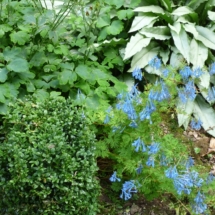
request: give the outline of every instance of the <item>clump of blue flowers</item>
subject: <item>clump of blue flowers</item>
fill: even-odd
[[[193,158],[189,156],[182,162],[177,163],[174,159],[175,158],[169,159],[168,154],[164,153],[164,149],[161,142],[154,140],[153,131],[151,135],[151,141],[149,139],[144,139],[144,130],[143,135],[137,136],[131,142],[131,148],[136,155],[140,154],[141,159],[137,161],[136,167],[134,167],[135,173],[137,177],[141,176],[146,168],[151,169],[158,167],[164,169],[163,176],[171,183],[178,195],[189,195],[197,190],[198,192],[193,202],[192,207],[194,213],[199,214],[204,213],[207,209],[203,192],[201,190],[205,181],[200,177],[197,171],[193,170],[195,162]],[[153,89],[150,89],[147,95],[147,100],[143,105],[141,94],[138,90],[137,84],[133,86],[130,92],[126,93],[122,93],[117,96],[117,100],[116,109],[126,115],[129,123],[124,127],[118,126],[113,128],[115,132],[120,129],[120,134],[127,127],[134,129],[139,129],[139,124],[143,122],[150,125],[153,124],[152,119],[153,115],[159,107],[157,106],[164,101],[168,102],[172,99],[168,83],[164,79],[170,77],[170,71],[167,69],[162,69],[161,61],[156,55],[149,63],[150,66],[156,70],[161,69],[162,73],[161,77],[157,80]],[[181,86],[178,90],[178,98],[184,104],[186,104],[188,100],[194,101],[197,95],[196,83],[195,80],[203,75],[202,69],[198,68],[192,70],[190,67],[186,66],[179,71],[181,78]],[[120,198],[125,200],[129,200],[135,192],[136,194],[141,185],[135,177],[130,180],[124,180],[117,177],[117,173],[116,170],[110,178],[110,181],[122,183],[122,186]],[[196,130],[200,130],[203,124],[201,120],[192,119],[190,123],[190,127]],[[136,68],[132,73],[134,79],[141,81],[143,77],[140,68]],[[208,98],[211,100],[215,100],[215,88],[211,88],[211,91],[208,92]],[[215,64],[212,64],[210,68],[210,74],[215,75]],[[215,177],[210,174],[207,179],[207,183],[211,183]],[[109,123],[110,117],[105,118],[105,123]],[[107,111],[108,115],[111,112]]]

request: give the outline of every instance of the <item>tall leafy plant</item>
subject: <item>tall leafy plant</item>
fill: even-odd
[[[211,64],[214,60],[215,41],[214,24],[214,15],[212,11],[215,6],[214,1],[195,1],[181,1],[177,2],[166,0],[156,0],[152,1],[142,1],[140,6],[133,10],[138,13],[134,19],[129,32],[133,34],[130,39],[125,50],[124,60],[128,59],[132,57],[131,68],[129,71],[133,71],[136,67],[143,68],[149,73],[161,76],[163,67],[161,70],[153,70],[147,66],[148,62],[155,56],[160,56],[165,65],[169,63],[178,71],[183,70],[186,62],[193,70],[201,68],[203,72],[199,83],[195,83],[201,94],[202,95],[191,103],[183,104],[179,102],[178,107],[180,109],[184,109],[187,114],[178,114],[179,124],[187,127],[187,122],[192,114],[204,121],[205,130],[208,130],[210,134],[215,135],[213,122],[215,118],[215,114],[213,110],[210,106],[214,101],[208,100],[208,95],[211,90],[211,84],[214,84],[214,79]],[[205,66],[209,67],[208,71]]]

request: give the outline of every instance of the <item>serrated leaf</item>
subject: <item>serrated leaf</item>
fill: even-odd
[[[201,69],[205,64],[206,59],[207,61],[208,55],[208,48],[204,46],[201,42],[198,42],[194,39],[192,39],[190,46],[190,62],[193,64],[194,68],[200,67]]]
[[[6,47],[3,51],[3,55],[5,60],[8,61],[14,60],[14,59],[23,57],[24,59],[26,56],[25,50],[22,49],[18,47],[14,47],[12,48]]]
[[[29,68],[27,67],[29,66],[27,61],[26,60],[21,58],[18,58],[13,60],[6,66],[8,67],[6,67],[9,71],[13,71],[18,73],[27,72],[28,72]]]
[[[125,52],[124,60],[129,58],[134,55],[138,52],[141,51],[142,48],[148,46],[149,42],[150,44],[151,38],[144,38],[141,34],[137,33],[135,36],[131,36],[131,38],[129,42],[128,42],[126,47]]]
[[[215,137],[215,113],[213,108],[199,95],[196,98],[194,105],[194,110],[193,112],[196,119],[200,119],[202,122],[203,123],[202,126],[207,132],[208,133]]]
[[[154,38],[158,40],[166,40],[171,38],[171,36],[169,28],[165,26],[159,26],[157,27],[148,27],[142,28],[139,32],[147,37],[152,38]]]
[[[75,72],[83,79],[86,80],[90,74],[89,67],[88,67],[85,65],[79,65],[75,68]]]
[[[172,36],[174,41],[174,43],[177,48],[187,61],[189,65],[190,61],[190,57],[189,53],[190,49],[190,43],[189,38],[187,34],[183,28],[182,27],[179,33],[179,34],[172,30],[171,31]]]
[[[43,53],[45,52],[36,52],[32,58],[29,63],[31,66],[39,67],[43,65],[43,64],[47,62],[47,58],[45,54]]]
[[[143,28],[144,27],[150,25],[150,23],[151,23],[157,19],[158,19],[158,17],[144,16],[139,16],[135,17],[132,23],[131,30],[130,28],[129,32],[133,32]]]
[[[106,27],[106,30],[108,34],[112,35],[116,35],[120,33],[123,29],[124,28],[123,23],[122,21],[118,20],[114,20],[111,24],[110,26]]]
[[[120,20],[126,19],[127,15],[127,10],[119,10],[118,12],[117,10],[117,15]]]
[[[5,68],[0,68],[0,82],[2,82],[2,83],[6,81],[7,79],[8,70]]]
[[[27,42],[29,41],[30,35],[27,33],[23,31],[17,31],[19,32],[14,32],[10,34],[11,41],[16,44],[18,43],[19,45],[23,45]]]
[[[59,74],[58,79],[59,79],[59,83],[62,85],[64,85],[68,83],[72,84],[73,83],[77,80],[77,76],[76,73],[71,70],[66,69],[62,69],[64,70]]]
[[[99,16],[99,17],[96,24],[97,27],[100,28],[110,25],[110,20],[111,22],[110,17],[109,15],[101,15],[103,16]]]
[[[152,5],[153,6],[148,6],[138,7],[133,10],[136,12],[150,12],[154,13],[163,14],[165,13],[163,9],[162,8],[158,6]]]

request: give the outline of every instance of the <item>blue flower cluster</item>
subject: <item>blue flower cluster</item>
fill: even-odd
[[[194,204],[192,206],[193,211],[197,214],[201,214],[205,212],[207,208],[207,206],[204,202],[205,196],[199,191],[197,195],[194,200]]]
[[[196,130],[200,130],[202,125],[202,121],[199,119],[198,121],[194,120],[191,121],[190,125],[192,129]]]
[[[149,61],[149,65],[153,68],[158,69],[160,69],[161,65],[161,60],[156,56]]]

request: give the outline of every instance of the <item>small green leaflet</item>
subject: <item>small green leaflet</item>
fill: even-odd
[[[0,82],[5,82],[7,79],[8,70],[5,68],[0,68]]]
[[[16,44],[18,43],[19,45],[23,45],[27,42],[28,42],[30,37],[29,34],[25,33],[27,32],[21,31],[17,31],[19,32],[14,32],[10,34],[11,41]]]

